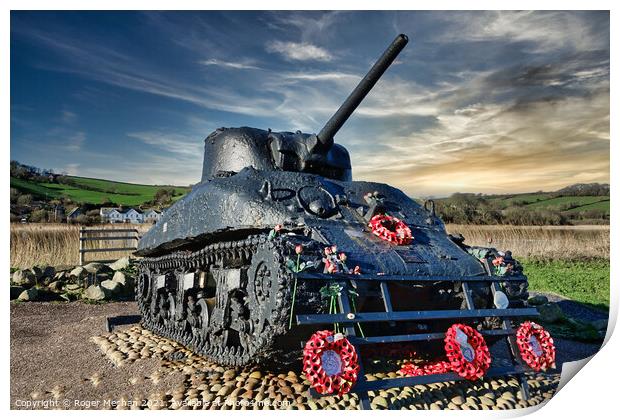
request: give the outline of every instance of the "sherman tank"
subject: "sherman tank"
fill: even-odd
[[[388,184],[352,180],[351,160],[346,148],[334,142],[334,137],[409,41],[405,35],[398,35],[318,134],[244,127],[217,129],[204,140],[204,160],[201,181],[165,212],[161,219],[140,239],[137,254],[140,258],[136,295],[144,326],[224,365],[239,366],[273,360],[288,350],[299,350],[299,341],[308,337],[318,324],[331,327],[332,321],[349,325],[349,333],[363,322],[366,340],[387,332],[398,337],[442,331],[454,321],[466,317],[481,330],[503,322],[493,310],[525,307],[527,298],[527,281],[518,262],[507,252],[465,245],[462,237],[449,235],[430,201],[420,203]],[[350,296],[354,309],[340,301],[342,295]],[[338,296],[339,306],[333,305],[330,297]],[[381,312],[381,316],[361,316]]]

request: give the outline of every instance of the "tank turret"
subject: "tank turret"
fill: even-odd
[[[275,132],[248,127],[234,128],[220,128],[209,135],[205,140],[205,148],[202,177],[203,182],[216,177],[238,172],[245,167],[252,167],[259,170],[279,170],[312,173],[343,181],[351,180],[351,164],[348,152],[343,146],[334,143],[334,136],[340,129],[403,49],[408,41],[407,35],[400,34],[391,44],[364,77],[340,107],[320,131],[318,135],[295,132]]]

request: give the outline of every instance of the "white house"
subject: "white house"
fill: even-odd
[[[123,214],[124,219],[123,219],[125,223],[143,223],[144,221],[144,216],[140,211],[133,208],[131,208]]]
[[[144,218],[144,223],[155,223],[161,219],[162,213],[159,212],[153,209],[148,209],[150,210],[145,210],[143,214]]]
[[[110,208],[104,207],[100,209],[100,216],[103,223],[107,222],[112,223],[132,223],[136,224],[147,223],[155,223],[160,220],[163,214],[163,211],[158,211],[154,209],[150,209],[142,211],[132,208],[125,211],[124,212],[117,208]]]
[[[107,207],[103,207],[101,208],[100,209],[100,217],[102,222],[105,221],[106,221],[111,217],[109,216],[112,211],[117,210],[114,208]]]
[[[108,214],[108,221],[111,223],[123,223],[124,219],[124,213],[121,212],[117,209],[112,209]]]

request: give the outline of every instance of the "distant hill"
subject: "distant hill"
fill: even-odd
[[[68,199],[77,204],[85,204],[98,205],[102,203],[110,202],[120,206],[137,206],[153,200],[157,191],[163,188],[174,189],[172,200],[176,201],[188,192],[190,187],[133,184],[99,179],[70,176],[63,176],[55,182],[17,178],[12,176],[10,180],[10,187],[17,190],[23,194],[31,194],[34,199],[45,202],[52,200]]]
[[[610,196],[610,184],[589,183],[591,184],[575,184],[561,189],[556,192],[558,194],[570,195],[575,196]]]
[[[456,193],[446,198],[435,199],[437,212],[446,223],[475,224],[552,225],[575,224],[608,224],[610,216],[610,184],[591,184],[574,184],[553,192],[541,192],[490,195],[469,193]],[[176,201],[190,191],[190,187],[135,184],[98,179],[56,174],[51,170],[44,170],[11,161],[11,212],[17,215],[30,212],[36,208],[53,208],[55,202],[67,206],[84,205],[88,208],[97,208],[103,205],[157,207],[167,206]]]
[[[512,224],[556,225],[569,224],[583,224],[587,223],[604,224],[609,223],[610,207],[609,184],[576,184],[551,192],[542,192],[511,194],[491,195],[464,193],[456,193],[449,197],[435,200],[437,204],[438,212],[446,222],[471,224],[495,224],[499,223]]]

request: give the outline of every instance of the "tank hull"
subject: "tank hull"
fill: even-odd
[[[191,192],[168,209],[162,218],[140,241],[137,254],[143,256],[155,256],[183,249],[197,249],[209,243],[236,239],[251,233],[265,232],[280,224],[286,227],[311,230],[314,236],[329,244],[336,244],[341,250],[346,252],[352,266],[359,265],[363,272],[394,274],[475,276],[485,274],[484,268],[478,261],[449,239],[442,222],[429,211],[397,189],[385,184],[368,182],[348,182],[331,180],[318,175],[277,171],[260,171],[247,167],[237,174],[223,178],[218,178],[196,185]],[[414,239],[410,245],[397,247],[370,234],[364,215],[370,207],[363,197],[370,192],[384,196],[385,211],[401,219],[411,228]],[[314,206],[323,207],[323,213],[319,215]]]

